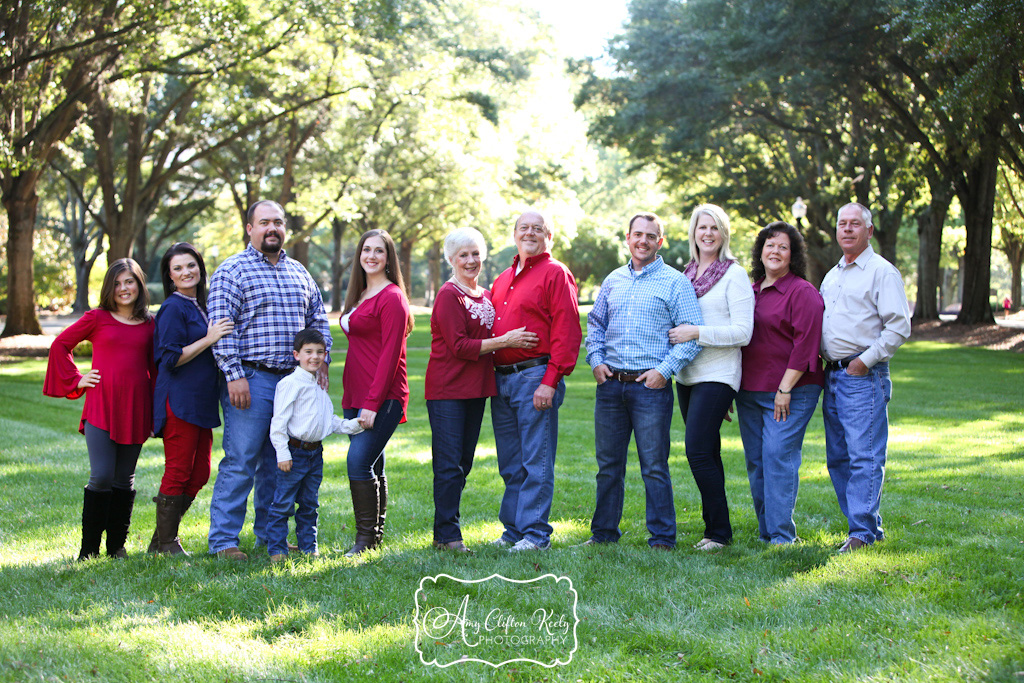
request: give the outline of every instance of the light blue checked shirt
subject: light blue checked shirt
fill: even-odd
[[[292,353],[295,333],[312,326],[324,335],[328,352],[333,344],[320,290],[306,269],[282,250],[277,265],[273,264],[250,244],[244,251],[225,260],[217,269],[212,278],[208,303],[208,316],[211,321],[229,318],[235,322],[234,331],[220,339],[213,347],[214,356],[227,381],[243,378],[242,360],[280,369],[294,368],[297,364]]]
[[[615,370],[634,371],[655,369],[667,380],[695,358],[701,347],[694,340],[672,346],[667,335],[671,328],[681,324],[703,325],[703,320],[699,304],[691,283],[685,275],[664,263],[659,256],[636,275],[631,261],[609,274],[603,283],[593,308],[588,315],[587,362],[592,368],[604,364]]]

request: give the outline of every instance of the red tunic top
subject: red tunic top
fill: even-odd
[[[378,413],[384,400],[395,399],[402,403],[404,423],[409,397],[406,364],[406,330],[409,308],[405,295],[397,285],[389,284],[385,289],[357,306],[350,315],[347,335],[349,343],[343,374],[343,408],[367,409]]]
[[[749,391],[776,392],[787,369],[804,370],[795,387],[811,384],[824,385],[824,374],[819,356],[824,304],[821,295],[813,285],[793,273],[789,273],[762,290],[763,279],[754,284],[755,302],[753,331],[750,343],[742,349],[742,366],[741,389]]]
[[[425,378],[425,396],[427,400],[448,399],[472,399],[496,396],[496,384],[491,353],[480,356],[482,340],[490,338],[495,315],[489,292],[485,289],[481,297],[471,297],[451,282],[446,282],[438,292],[431,316],[431,351]]]
[[[519,256],[514,257],[512,267],[500,274],[493,285],[491,297],[496,311],[496,319],[492,332],[494,337],[524,326],[539,337],[538,344],[531,349],[507,348],[494,351],[494,362],[498,365],[507,365],[545,355],[552,356],[541,383],[555,388],[562,378],[571,374],[578,359],[582,338],[575,280],[568,268],[547,253],[526,259],[522,272],[516,275]]]
[[[84,433],[85,422],[109,432],[111,440],[120,444],[141,444],[151,435],[153,423],[152,402],[156,371],[153,359],[153,344],[154,322],[152,316],[144,323],[132,325],[120,322],[108,311],[97,308],[87,312],[78,320],[58,335],[51,346],[43,393],[48,396],[75,399],[85,394],[84,406],[79,431]],[[93,344],[92,369],[99,370],[100,378],[98,385],[89,389],[77,388],[83,376],[76,366],[72,354],[73,347],[86,339]]]

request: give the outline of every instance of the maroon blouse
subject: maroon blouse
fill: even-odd
[[[431,351],[425,378],[425,396],[427,400],[446,399],[466,399],[496,396],[496,384],[491,353],[480,356],[482,340],[490,338],[495,314],[488,289],[479,297],[471,297],[451,282],[446,282],[438,292],[431,316]]]
[[[343,408],[367,409],[378,413],[384,400],[393,399],[401,401],[404,423],[409,397],[406,363],[406,328],[410,310],[405,295],[398,286],[392,283],[380,292],[357,306],[350,316],[347,335],[349,342],[343,375]]]
[[[753,333],[750,343],[742,349],[742,367],[741,390],[776,392],[787,369],[804,370],[795,387],[811,384],[824,385],[824,375],[819,356],[824,305],[821,295],[813,285],[792,273],[788,273],[771,285],[762,289],[762,279],[753,284],[755,303]]]
[[[144,323],[132,325],[120,322],[108,311],[97,308],[86,312],[81,318],[59,334],[51,346],[43,390],[46,396],[74,399],[86,395],[79,431],[84,432],[85,422],[109,432],[111,440],[120,444],[141,444],[151,435],[153,426],[153,390],[156,374],[153,358],[153,335],[155,325],[152,316]],[[100,380],[96,386],[88,389],[77,388],[83,376],[75,364],[72,351],[77,344],[87,339],[93,344],[92,369],[99,370]]]

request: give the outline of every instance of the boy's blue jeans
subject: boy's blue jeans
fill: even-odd
[[[318,493],[323,477],[323,453],[322,446],[314,450],[306,450],[289,445],[292,458],[292,466],[290,472],[278,471],[275,498],[269,510],[267,528],[269,555],[287,555],[288,518],[294,514],[298,545],[301,552],[309,554],[317,551]]]

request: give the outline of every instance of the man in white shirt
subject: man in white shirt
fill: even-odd
[[[848,520],[849,536],[838,552],[849,552],[884,539],[879,507],[887,450],[888,424],[887,407],[892,391],[888,362],[911,333],[910,314],[901,275],[895,267],[873,251],[869,241],[873,231],[871,212],[860,204],[850,203],[840,209],[837,219],[836,237],[843,251],[841,260],[824,278],[820,290],[825,303],[821,350],[826,367],[823,409],[828,467],[841,511]]]

